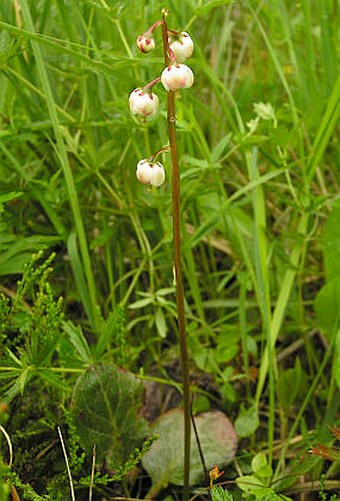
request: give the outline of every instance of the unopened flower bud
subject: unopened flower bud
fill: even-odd
[[[180,34],[169,37],[169,46],[175,56],[176,62],[180,63],[190,58],[193,52],[194,48],[194,44],[189,34],[185,32],[181,32]]]
[[[168,91],[174,91],[183,88],[187,88],[191,87],[194,81],[194,76],[192,70],[187,66],[183,64],[175,63],[165,68],[162,73],[161,77],[161,81],[164,87]]]
[[[139,35],[136,42],[137,47],[140,51],[144,53],[148,53],[154,50],[155,46],[155,42],[153,36]]]
[[[165,171],[163,165],[159,162],[151,162],[146,159],[142,159],[144,160],[139,161],[137,165],[136,178],[143,184],[150,184],[151,186],[158,187],[162,185],[165,179]]]
[[[130,109],[133,114],[138,114],[144,116],[150,116],[154,115],[157,111],[159,103],[159,100],[157,95],[151,92],[144,90],[141,88],[137,88],[129,95],[129,105]]]

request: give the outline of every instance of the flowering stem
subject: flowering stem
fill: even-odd
[[[167,92],[167,115],[168,131],[172,164],[172,189],[173,211],[173,231],[174,253],[174,267],[176,286],[176,297],[181,360],[183,392],[184,424],[184,458],[183,475],[184,479],[182,500],[185,501],[189,500],[190,456],[191,426],[191,405],[189,371],[189,362],[186,331],[186,323],[184,301],[184,296],[181,263],[181,246],[180,223],[180,182],[178,152],[176,133],[175,98],[175,92],[171,90]],[[163,10],[162,17],[162,35],[164,55],[166,67],[170,64],[169,46],[168,39],[168,31],[166,21],[167,10]]]

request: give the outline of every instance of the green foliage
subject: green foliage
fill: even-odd
[[[18,392],[23,393],[26,385],[31,381],[31,388],[34,384],[32,378],[37,377],[58,389],[63,389],[56,376],[50,368],[52,359],[55,364],[57,352],[61,362],[74,365],[76,353],[79,358],[76,367],[89,366],[93,358],[90,347],[80,327],[76,328],[72,322],[64,322],[61,307],[61,300],[55,302],[50,285],[47,279],[52,271],[50,265],[54,255],[39,265],[42,255],[33,256],[17,286],[16,294],[11,297],[1,296],[2,331],[4,351],[8,353],[8,368],[4,367],[3,379],[8,378],[11,383],[3,385],[3,400],[11,401]],[[96,381],[100,383],[103,392],[108,392],[113,398],[112,404],[115,410],[117,418],[115,429],[118,434],[114,447],[116,454],[114,458],[116,473],[114,477],[96,473],[93,485],[106,485],[114,480],[121,480],[140,460],[142,456],[150,447],[152,440],[147,440],[141,449],[134,449],[141,441],[147,430],[144,421],[133,412],[130,402],[134,402],[136,410],[141,406],[141,383],[124,372],[118,373],[116,369],[101,366],[98,370]],[[117,307],[114,314],[110,316],[96,347],[96,354],[101,355],[105,349],[110,350],[121,362],[126,361],[124,335],[124,313],[122,308]],[[70,412],[63,406],[63,413],[68,432],[68,459],[73,476],[79,476],[86,466],[86,456],[79,444],[78,430]],[[27,417],[30,412],[38,418],[41,426],[46,429],[46,419],[51,419],[49,426],[56,427],[55,416],[49,415],[50,409],[44,402],[44,386],[40,386],[31,409],[23,406]],[[26,499],[36,500],[45,498],[38,495],[32,486],[23,484],[19,477],[11,474],[11,478],[22,491]],[[75,405],[79,405],[86,392],[88,400],[92,402],[92,388],[85,384],[84,392],[80,389],[82,379],[87,377],[85,372],[75,388]],[[61,490],[60,480],[51,478],[46,499],[59,499]],[[97,444],[98,458],[103,458],[113,442],[108,441],[103,448],[102,443]],[[19,428],[24,433],[35,435],[38,431],[20,423]],[[39,398],[43,403],[38,412],[34,408]],[[25,461],[25,453],[17,453],[19,461]],[[71,358],[64,355],[69,351],[71,345],[74,349]],[[86,429],[83,435],[87,438],[94,436]],[[119,431],[124,428],[123,442]],[[52,396],[52,387],[45,390]],[[111,380],[116,374],[116,386]],[[99,404],[95,410],[99,414],[101,409]],[[119,404],[126,414],[118,410]],[[60,336],[64,331],[68,337]],[[120,450],[115,446],[120,443]],[[87,485],[80,479],[80,484]],[[63,392],[68,389],[64,385]],[[18,415],[17,423],[21,422]],[[111,440],[116,440],[113,434]]]
[[[14,295],[7,297],[2,292],[0,299],[0,324],[2,328],[2,355],[9,366],[3,369],[2,378],[17,378],[14,383],[9,382],[2,391],[4,401],[9,401],[18,393],[24,391],[25,386],[33,376],[39,376],[44,379],[49,377],[44,371],[44,367],[49,367],[60,337],[63,318],[62,303],[62,298],[56,301],[50,285],[47,279],[52,270],[50,266],[51,262],[54,258],[53,254],[40,265],[38,261],[42,259],[42,254],[33,255],[31,262],[26,266],[22,278],[17,284],[17,289]]]
[[[255,406],[251,407],[247,409],[242,406],[239,414],[235,422],[235,428],[236,432],[239,437],[247,437],[253,434],[259,426],[259,422],[258,411]]]
[[[10,469],[4,462],[2,458],[2,456],[0,456],[0,500],[3,501],[7,501],[9,498],[10,490],[8,480],[8,476]]]
[[[124,309],[122,305],[116,305],[113,311],[109,315],[103,326],[97,343],[95,347],[95,354],[98,359],[103,356],[105,352],[109,352],[113,358],[116,365],[123,366],[128,362],[128,349],[126,335],[126,317]]]
[[[183,410],[175,409],[163,415],[153,424],[152,431],[160,437],[155,441],[150,450],[142,459],[142,464],[149,474],[153,482],[152,493],[156,493],[170,483],[177,485],[183,485]],[[234,457],[237,446],[237,439],[232,425],[224,413],[217,411],[210,411],[200,414],[194,418],[202,452],[204,456],[207,469],[212,468],[215,464],[222,467],[230,463]],[[201,459],[194,432],[192,429],[191,444],[190,477],[190,484],[195,485],[201,482],[204,474]]]
[[[340,299],[340,279],[332,279],[331,281],[327,282],[319,292],[315,301],[315,308],[318,320],[318,325],[325,330],[331,339],[333,332],[337,329],[340,319],[339,315]]]
[[[322,237],[322,245],[324,257],[324,263],[327,282],[328,281],[340,279],[340,272],[338,266],[336,265],[338,256],[340,251],[340,227],[339,223],[340,211],[340,204],[339,200],[335,200],[332,206],[331,212],[327,219]]]
[[[247,494],[252,499],[264,501],[278,501],[281,499],[288,501],[292,499],[277,493],[276,495],[274,487],[271,486],[271,482],[273,475],[273,471],[271,467],[268,463],[267,458],[264,453],[260,452],[253,457],[251,464],[253,475],[244,475],[237,478],[236,481],[241,490]]]
[[[324,474],[322,474],[320,478],[320,483],[319,500],[322,501],[337,501],[340,499],[339,498],[336,493],[328,497],[327,495],[325,487],[325,481],[326,479]]]
[[[297,401],[301,401],[304,395],[307,382],[306,375],[303,370],[299,358],[297,358],[294,367],[283,371],[278,379],[276,389],[279,403],[282,408],[287,412],[293,404]]]
[[[233,501],[233,498],[231,494],[226,490],[225,490],[220,486],[214,486],[210,491],[212,501]]]
[[[143,386],[132,374],[112,366],[99,365],[92,366],[80,376],[75,385],[71,404],[77,431],[82,446],[90,456],[94,445],[96,446],[98,464],[104,460],[109,468],[119,468],[125,463],[134,449],[139,446],[142,440],[148,434],[148,428],[145,421],[138,414],[142,405]]]
[[[337,386],[340,388],[340,336],[339,323],[340,319],[339,315],[340,299],[340,278],[338,266],[336,265],[340,247],[340,227],[339,223],[340,211],[340,206],[339,201],[335,201],[332,207],[332,211],[327,220],[322,238],[322,242],[326,277],[326,283],[317,294],[314,304],[319,327],[324,330],[327,336],[334,343],[334,375]]]
[[[62,409],[63,415],[65,419],[65,423],[67,427],[68,439],[67,444],[68,458],[69,466],[73,476],[78,476],[84,466],[86,455],[79,445],[80,441],[75,423],[71,412],[64,407]]]
[[[90,475],[86,477],[78,479],[80,485],[90,486],[92,481],[96,487],[101,486],[105,486],[112,482],[122,481],[141,461],[144,455],[149,451],[152,444],[159,437],[153,436],[146,439],[143,443],[142,447],[133,451],[127,459],[125,463],[121,466],[116,469],[114,474],[107,474],[103,475],[98,471],[96,471],[93,479],[93,481]]]

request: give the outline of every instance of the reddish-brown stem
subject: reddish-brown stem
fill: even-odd
[[[168,152],[170,151],[170,146],[168,145],[163,147],[162,147],[157,150],[150,158],[150,159],[153,163],[156,159],[161,153]]]
[[[147,91],[148,90],[150,89],[155,85],[161,81],[161,77],[158,77],[156,78],[145,85],[144,84],[143,90]]]
[[[143,36],[149,37],[148,36],[152,35],[153,31],[160,25],[162,24],[162,20],[158,20],[149,28],[148,29],[148,30],[144,32]]]
[[[182,374],[183,397],[184,419],[184,457],[183,474],[184,478],[182,499],[185,501],[189,500],[190,488],[189,484],[190,472],[190,456],[191,434],[191,400],[190,393],[189,360],[187,342],[184,297],[181,263],[181,245],[180,222],[180,178],[178,152],[176,133],[175,96],[175,91],[167,91],[167,113],[168,131],[172,164],[172,189],[173,211],[173,232],[174,254],[174,264],[176,287],[176,298],[178,321]],[[167,11],[163,11],[162,18],[162,35],[165,65],[168,66],[171,61],[170,57],[166,19]]]
[[[182,32],[181,31],[177,31],[169,29],[168,30],[168,34],[176,36],[178,36],[182,35]]]
[[[176,62],[176,58],[174,53],[172,49],[169,46],[168,50],[169,54],[169,57],[172,63],[175,63]]]

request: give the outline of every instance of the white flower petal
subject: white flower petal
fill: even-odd
[[[179,63],[175,63],[165,68],[162,73],[161,77],[161,81],[164,87],[168,91],[170,90],[174,91],[183,88],[187,88],[191,87],[194,81],[194,76],[192,70],[186,65]]]

